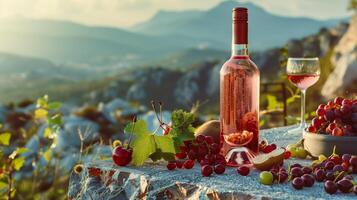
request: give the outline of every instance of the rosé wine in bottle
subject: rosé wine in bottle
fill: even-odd
[[[248,9],[239,7],[233,9],[232,38],[232,56],[222,67],[220,73],[220,105],[221,139],[222,146],[221,153],[226,159],[228,166],[236,166],[244,164],[250,164],[249,156],[253,156],[258,153],[259,133],[259,95],[260,73],[258,68],[250,59],[248,52]]]
[[[301,90],[305,90],[309,87],[313,85],[317,82],[319,78],[319,74],[288,74],[288,78],[291,83],[292,83]]]

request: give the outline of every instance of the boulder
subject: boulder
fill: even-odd
[[[331,59],[332,63],[335,65],[335,69],[329,76],[322,89],[322,95],[328,98],[332,98],[337,95],[348,94],[352,95],[352,96],[357,94],[357,13],[352,19],[349,26],[347,31],[338,43],[334,50],[334,54]]]

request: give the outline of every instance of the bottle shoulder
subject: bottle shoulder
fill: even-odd
[[[237,57],[232,57],[224,63],[221,69],[221,73],[228,73],[234,71],[241,71],[243,70],[251,72],[258,73],[259,75],[259,69],[255,63],[248,57],[250,56],[243,56],[245,57],[239,56],[241,57],[235,56]]]

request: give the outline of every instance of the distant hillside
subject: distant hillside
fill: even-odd
[[[170,54],[151,63],[149,64],[152,65],[163,66],[166,68],[171,69],[175,69],[183,71],[187,70],[192,67],[192,65],[200,63],[203,61],[208,61],[225,60],[229,58],[230,57],[230,53],[231,52],[227,51],[212,49],[205,49],[189,48],[191,49],[187,49],[183,50]]]
[[[45,94],[50,94],[53,98],[65,100],[76,99],[84,93],[87,93],[95,89],[100,86],[102,82],[108,82],[106,81],[96,81],[96,84],[92,85],[93,79],[102,76],[108,76],[104,74],[100,75],[97,75],[101,73],[84,67],[77,67],[55,64],[50,61],[43,59],[26,57],[7,53],[0,53],[0,95],[0,102],[5,103],[12,101],[19,101],[23,99],[34,99]]]
[[[249,8],[249,36],[250,46],[252,50],[263,50],[270,47],[280,46],[290,39],[295,38],[300,38],[316,32],[322,27],[330,27],[337,24],[340,20],[330,20],[320,21],[301,17],[297,18],[280,16],[274,15],[251,3],[238,3],[234,1],[225,1],[215,7],[207,11],[175,12],[158,12],[152,19],[134,26],[132,29],[137,32],[158,36],[170,35],[173,34],[185,36],[190,38],[205,39],[202,43],[211,48],[217,48],[226,50],[229,49],[231,39],[231,12],[233,7],[241,6]]]
[[[117,28],[107,27],[87,26],[67,21],[47,20],[39,20],[20,18],[15,19],[0,19],[0,51],[16,54],[47,59],[59,63],[69,63],[84,64],[89,66],[102,68],[109,67],[119,68],[156,59],[182,49],[195,47],[201,44],[201,40],[173,34],[169,36],[153,36],[132,32]]]

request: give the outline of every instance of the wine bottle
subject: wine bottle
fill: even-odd
[[[232,54],[229,60],[225,62],[220,71],[220,112],[221,140],[222,146],[221,153],[226,159],[228,166],[234,166],[249,163],[249,155],[253,155],[259,151],[258,147],[259,143],[259,95],[260,73],[258,68],[251,60],[248,53],[248,8],[238,7],[233,9],[232,16]]]

